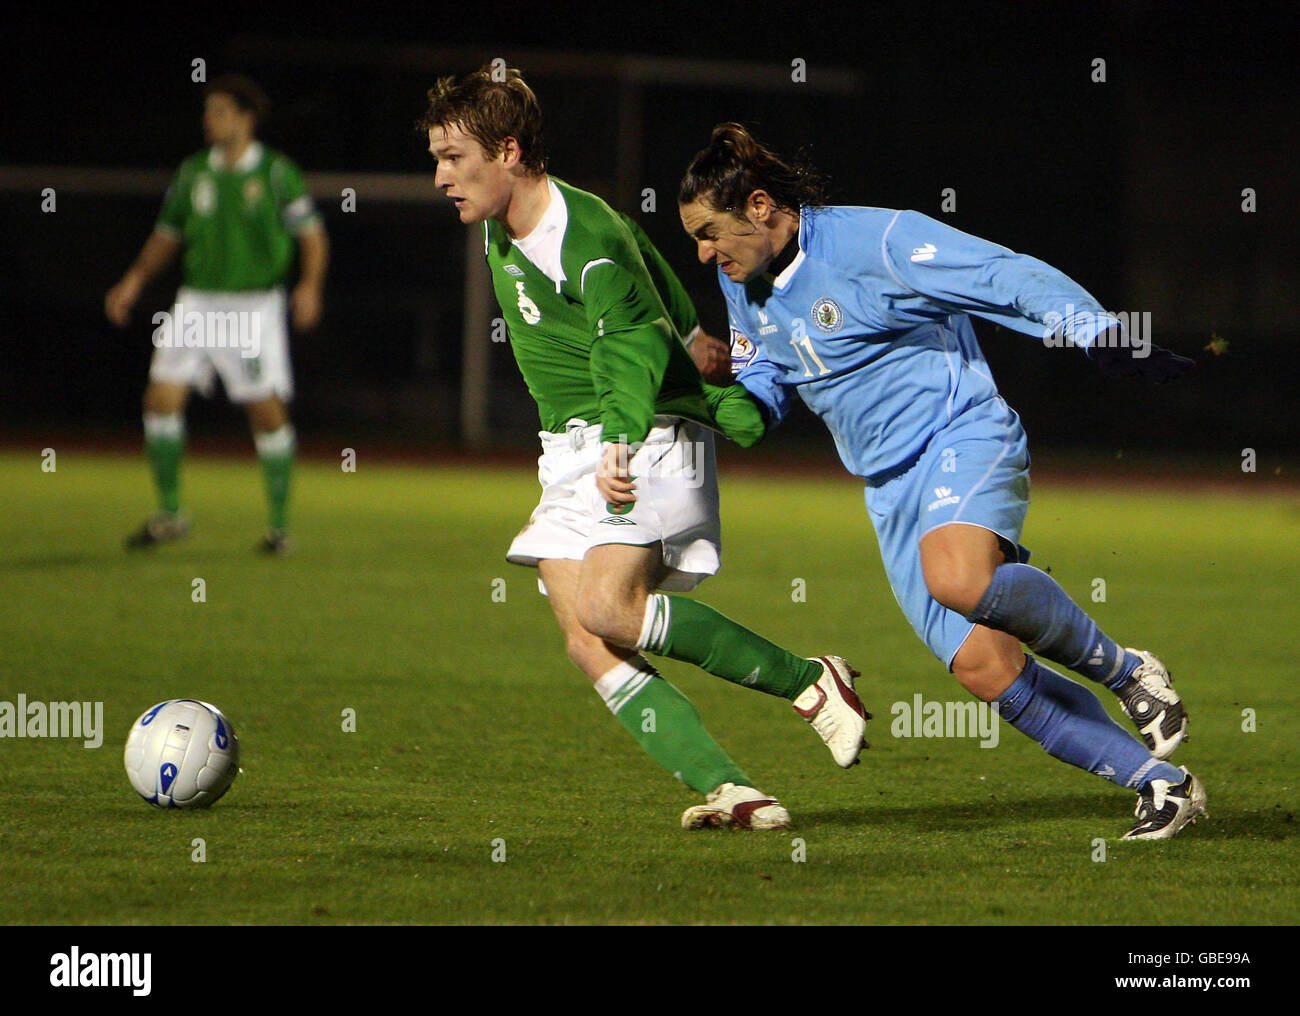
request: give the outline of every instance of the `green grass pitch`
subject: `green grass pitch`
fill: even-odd
[[[723,475],[724,571],[699,591],[715,606],[800,653],[842,653],[863,670],[862,695],[875,716],[862,766],[843,772],[789,705],[665,660],[661,669],[695,701],[712,733],[759,784],[788,804],[797,827],[785,833],[682,832],[678,815],[698,799],[642,755],[567,661],[532,572],[504,564],[503,550],[536,501],[529,469],[360,465],[356,473],[309,463],[296,476],[293,558],[266,560],[252,554],[264,520],[256,463],[191,456],[184,479],[197,527],[186,543],[128,557],[120,541],[152,506],[142,458],[62,453],[48,474],[35,453],[0,455],[0,700],[103,701],[103,747],[52,739],[0,739],[0,923],[223,923],[1151,923],[1144,887],[1162,875],[1162,918],[1171,923],[1289,923],[1297,914],[1295,577],[1300,568],[1300,515],[1292,501],[1170,490],[1155,493],[1038,485],[1024,541],[1063,584],[1119,640],[1155,650],[1170,664],[1192,715],[1191,741],[1174,757],[1204,778],[1211,816],[1168,844],[1121,844],[1136,797],[1055,761],[1005,725],[994,749],[972,740],[891,737],[891,703],[967,698],[919,642],[892,600],[855,481],[830,473],[821,481]],[[243,742],[242,776],[211,811],[166,812],[147,807],[128,787],[120,751],[131,722],[148,706],[167,697],[200,697],[224,708]],[[193,579],[205,580],[206,603],[192,602]],[[1105,580],[1105,602],[1092,603],[1095,578]],[[355,710],[356,732],[342,730],[345,709]]]

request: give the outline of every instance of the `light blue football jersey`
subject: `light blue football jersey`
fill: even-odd
[[[772,427],[784,417],[796,393],[828,425],[846,469],[865,478],[890,473],[918,459],[933,436],[966,409],[999,396],[968,315],[975,314],[1053,345],[1072,344],[1085,349],[1116,323],[1089,293],[1061,272],[1036,259],[964,233],[918,212],[864,207],[832,206],[801,209],[797,255],[778,276],[760,276],[739,284],[718,273],[730,318],[733,364],[738,379],[762,405]]]

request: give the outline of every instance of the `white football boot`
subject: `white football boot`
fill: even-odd
[[[682,815],[682,827],[687,830],[702,828],[724,828],[766,830],[788,829],[791,822],[789,813],[776,799],[764,794],[753,787],[724,783],[707,795],[705,804],[688,808]]]
[[[1184,780],[1176,785],[1161,779],[1152,780],[1140,793],[1135,815],[1139,821],[1121,838],[1127,840],[1142,840],[1165,839],[1175,836],[1184,826],[1195,823],[1201,815],[1208,817],[1206,792],[1198,779],[1183,766],[1180,771],[1185,774]]]
[[[849,768],[858,763],[860,750],[868,746],[864,736],[867,722],[872,717],[864,708],[853,686],[853,680],[861,675],[842,658],[835,655],[814,658],[823,668],[823,676],[805,689],[793,702],[794,709],[811,724],[830,750],[836,763],[843,768]]]
[[[1150,652],[1129,648],[1125,652],[1132,652],[1144,661],[1116,692],[1123,710],[1135,723],[1148,749],[1157,759],[1166,760],[1188,737],[1188,717],[1180,696],[1173,688],[1171,675],[1163,663]]]

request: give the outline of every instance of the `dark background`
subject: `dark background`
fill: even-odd
[[[233,69],[254,75],[272,97],[275,113],[260,135],[313,173],[432,173],[432,163],[412,126],[436,73],[463,73],[499,55],[522,69],[543,102],[554,174],[613,199],[619,118],[616,58],[641,55],[756,68],[772,86],[646,84],[640,185],[656,189],[656,213],[626,202],[694,293],[706,326],[725,335],[713,273],[699,265],[676,217],[674,192],[683,167],[717,121],[739,119],[780,150],[803,144],[831,177],[833,202],[914,208],[1061,268],[1112,310],[1151,311],[1155,341],[1199,360],[1196,372],[1165,388],[1099,377],[1078,351],[1055,350],[977,319],[976,327],[1004,394],[1024,418],[1034,449],[1088,450],[1097,456],[1191,454],[1239,471],[1242,448],[1257,448],[1262,471],[1296,452],[1300,267],[1296,240],[1297,86],[1283,8],[1102,2],[1081,7],[1012,4],[751,6],[393,5],[355,12],[166,8],[88,18],[76,8],[7,16],[0,178],[0,437],[41,441],[46,433],[137,439],[153,312],[170,306],[179,271],[151,286],[123,332],[106,323],[101,302],[147,238],[163,193],[109,196],[60,189],[56,214],[41,214],[39,193],[13,167],[110,167],[169,173],[202,144],[200,85],[190,82],[190,60],[205,58],[209,79]],[[370,438],[398,447],[444,449],[458,444],[466,231],[442,204],[369,202],[362,191],[355,214],[318,198],[334,248],[323,325],[313,334],[294,337],[295,420],[305,445]],[[504,448],[532,446],[537,416],[504,345],[493,345],[493,439]],[[242,418],[220,399],[191,405],[193,431],[240,436]],[[803,414],[770,443],[778,450],[829,449],[823,429]],[[793,58],[806,60],[808,77],[850,73],[856,82],[847,94],[820,94],[789,80]],[[941,190],[956,189],[957,212],[940,212]],[[1242,189],[1255,188],[1259,211],[1242,213]],[[1092,60],[1106,60],[1106,82],[1092,81]],[[1225,353],[1207,351],[1213,336],[1227,341]]]

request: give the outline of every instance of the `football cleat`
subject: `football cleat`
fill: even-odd
[[[1188,717],[1181,699],[1172,686],[1172,678],[1164,664],[1150,652],[1134,649],[1125,649],[1141,658],[1143,662],[1128,680],[1116,690],[1123,710],[1135,723],[1148,749],[1157,759],[1166,760],[1188,737]]]
[[[1194,824],[1201,815],[1208,817],[1206,792],[1199,780],[1182,767],[1185,778],[1181,783],[1175,785],[1160,779],[1153,780],[1139,792],[1139,799],[1135,814],[1139,821],[1121,838],[1127,840],[1167,839],[1175,836],[1185,825]]]
[[[776,800],[751,787],[728,783],[724,783],[707,795],[705,804],[688,808],[682,815],[682,827],[687,830],[703,828],[722,828],[768,830],[788,829],[791,821],[788,811]]]
[[[868,746],[864,736],[867,722],[872,716],[864,708],[853,686],[853,680],[861,675],[839,656],[825,656],[814,659],[823,667],[823,676],[805,689],[793,702],[794,709],[811,724],[830,750],[836,763],[843,768],[849,768],[858,763],[860,751]]]
[[[159,544],[176,541],[188,535],[191,525],[189,518],[185,514],[160,511],[148,518],[141,528],[127,537],[125,545],[128,550],[153,547]]]
[[[257,548],[262,553],[269,556],[286,556],[292,551],[292,544],[287,535],[280,529],[270,528]]]

